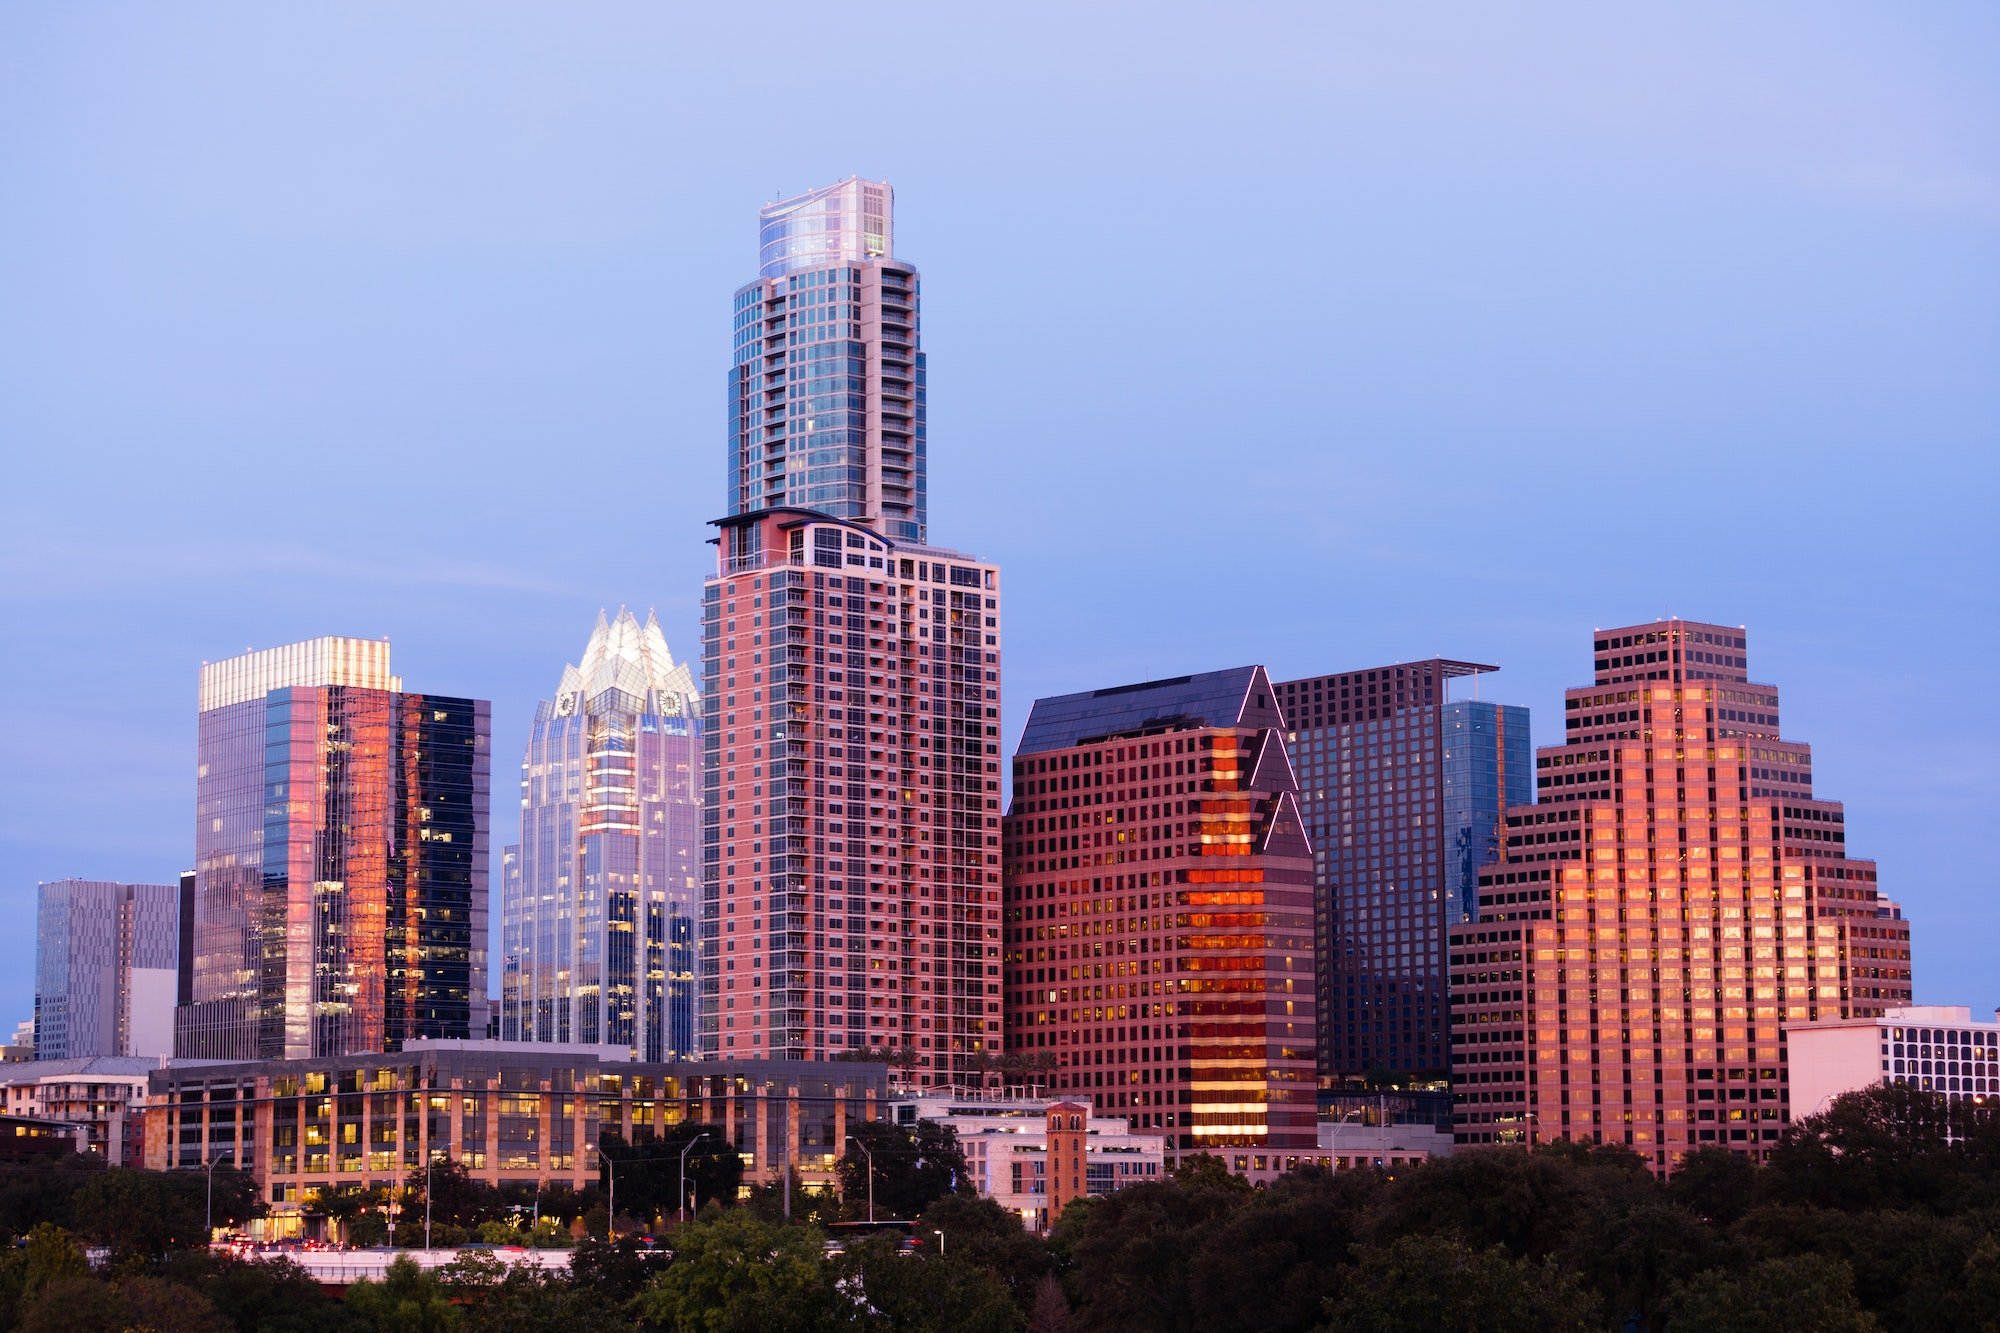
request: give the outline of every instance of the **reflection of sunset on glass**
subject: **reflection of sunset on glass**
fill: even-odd
[[[1773,4],[1745,10],[1309,5],[679,6],[214,7],[18,6],[0,17],[0,442],[0,737],[0,1121],[0,1327],[258,1327],[277,1306],[359,1327],[1396,1328],[1972,1327],[1988,1317],[2000,1093],[1987,866],[2000,692],[1999,19],[1984,8]]]

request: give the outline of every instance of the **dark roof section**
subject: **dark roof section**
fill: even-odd
[[[1271,687],[1261,666],[1248,666],[1042,699],[1033,704],[1017,753],[1028,754],[1068,748],[1107,737],[1196,728],[1223,728],[1244,725],[1246,713],[1257,713],[1250,700],[1253,686],[1264,694],[1266,709],[1271,705]],[[1256,725],[1277,725],[1260,717]]]

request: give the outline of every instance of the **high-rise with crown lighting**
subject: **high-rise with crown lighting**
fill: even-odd
[[[760,276],[736,295],[727,517],[718,522],[718,569],[704,591],[705,764],[702,1051],[723,1058],[823,1059],[858,1051],[890,1051],[923,1084],[962,1082],[1000,1047],[999,572],[990,562],[927,544],[924,360],[918,344],[917,270],[892,254],[891,189],[884,183],[850,180],[763,209]]]
[[[202,665],[199,690],[196,857],[189,1002],[176,1011],[175,1053],[184,1057],[239,1060],[297,1058],[398,1050],[408,1038],[483,1036],[487,1016],[486,975],[489,704],[485,700],[404,693],[384,641],[326,637]]]
[[[578,664],[565,667],[552,697],[539,703],[521,769],[521,844],[506,849],[503,874],[501,1038],[508,1040],[622,1046],[646,1062],[686,1058],[695,1051],[696,966],[701,874],[699,840],[700,698],[688,665],[674,662],[656,618],[639,621],[623,608],[613,620],[600,615]]]
[[[1671,619],[1596,633],[1594,684],[1566,692],[1564,743],[1536,751],[1536,803],[1508,809],[1501,858],[1479,871],[1480,917],[1451,931],[1453,1093],[1461,1142],[1570,1140],[1627,1145],[1664,1172],[1689,1151],[1712,1146],[1759,1158],[1774,1144],[1789,1114],[1813,1111],[1788,1100],[1784,1027],[1879,1014],[1911,1001],[1910,931],[1897,906],[1877,892],[1875,864],[1848,856],[1842,805],[1814,796],[1810,746],[1780,737],[1777,688],[1750,680],[1744,629]]]

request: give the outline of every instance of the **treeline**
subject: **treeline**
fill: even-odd
[[[129,1237],[94,1271],[72,1233],[45,1222],[0,1265],[0,1314],[19,1329],[293,1330],[701,1330],[706,1333],[842,1330],[1071,1333],[1122,1331],[1512,1330],[1911,1330],[2000,1328],[2000,1121],[1993,1110],[1891,1087],[1846,1097],[1789,1130],[1765,1166],[1714,1149],[1695,1154],[1664,1184],[1623,1148],[1574,1145],[1473,1150],[1394,1173],[1302,1171],[1252,1190],[1211,1159],[1198,1159],[1171,1179],[1072,1204],[1050,1237],[1032,1236],[993,1202],[951,1192],[949,1138],[892,1143],[890,1171],[876,1160],[877,1208],[890,1195],[920,1242],[914,1254],[895,1235],[835,1243],[814,1219],[857,1216],[866,1175],[849,1174],[846,1200],[817,1199],[768,1187],[729,1207],[708,1199],[697,1219],[665,1232],[665,1253],[625,1241],[583,1240],[567,1273],[511,1269],[490,1253],[471,1251],[435,1274],[400,1264],[384,1282],[358,1284],[337,1303],[284,1263],[247,1264]],[[104,1219],[86,1207],[69,1215],[89,1235]]]

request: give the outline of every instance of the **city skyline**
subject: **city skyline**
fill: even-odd
[[[502,763],[521,751],[549,665],[600,608],[657,606],[671,641],[693,643],[715,504],[716,381],[731,293],[757,260],[742,234],[749,205],[859,173],[899,188],[898,244],[925,264],[927,334],[950,355],[929,387],[935,531],[1007,569],[1010,643],[1000,748],[1009,756],[1034,697],[1257,660],[1278,679],[1457,652],[1502,666],[1490,690],[1533,714],[1536,743],[1551,744],[1581,631],[1673,613],[1754,626],[1761,668],[1913,923],[1919,1000],[1990,1006],[1985,940],[2000,923],[1979,859],[1996,725],[1979,706],[1919,707],[1943,675],[1975,702],[1995,685],[1995,297],[1991,16],[1908,18],[1839,8],[1804,16],[1506,25],[1463,14],[1463,50],[1399,19],[1244,20],[1134,35],[1102,16],[1078,16],[1039,101],[1017,97],[1025,52],[994,31],[967,73],[964,30],[925,26],[907,88],[793,139],[779,129],[805,107],[848,95],[835,72],[860,39],[834,33],[825,72],[775,92],[743,71],[660,80],[660,29],[627,14],[621,37],[509,15],[473,37],[481,70],[447,58],[465,33],[421,19],[300,39],[282,15],[219,31],[157,13],[109,35],[70,15],[11,15],[1,103],[25,208],[0,223],[15,306],[0,316],[0,432],[23,444],[6,501],[7,773],[0,791],[0,909],[25,922],[36,882],[70,876],[163,883],[186,867],[194,752],[187,683],[198,661],[327,633],[389,635],[413,679],[493,701]],[[528,544],[529,513],[586,467],[575,451],[659,500],[643,529]],[[1190,630],[1216,589],[1215,481],[1282,429],[1294,440],[1227,502],[1229,539],[1256,542],[1266,579],[1231,579],[1229,615]],[[691,127],[729,106],[771,151],[705,145]],[[352,88],[254,53],[297,47],[367,72]],[[1609,495],[1629,498],[1633,522],[1585,534],[1569,516]],[[1727,557],[1681,550],[1691,529],[1739,534]],[[25,1018],[33,996],[18,982],[0,1012]],[[317,477],[363,478],[371,505]],[[693,35],[741,40],[728,18]]]

